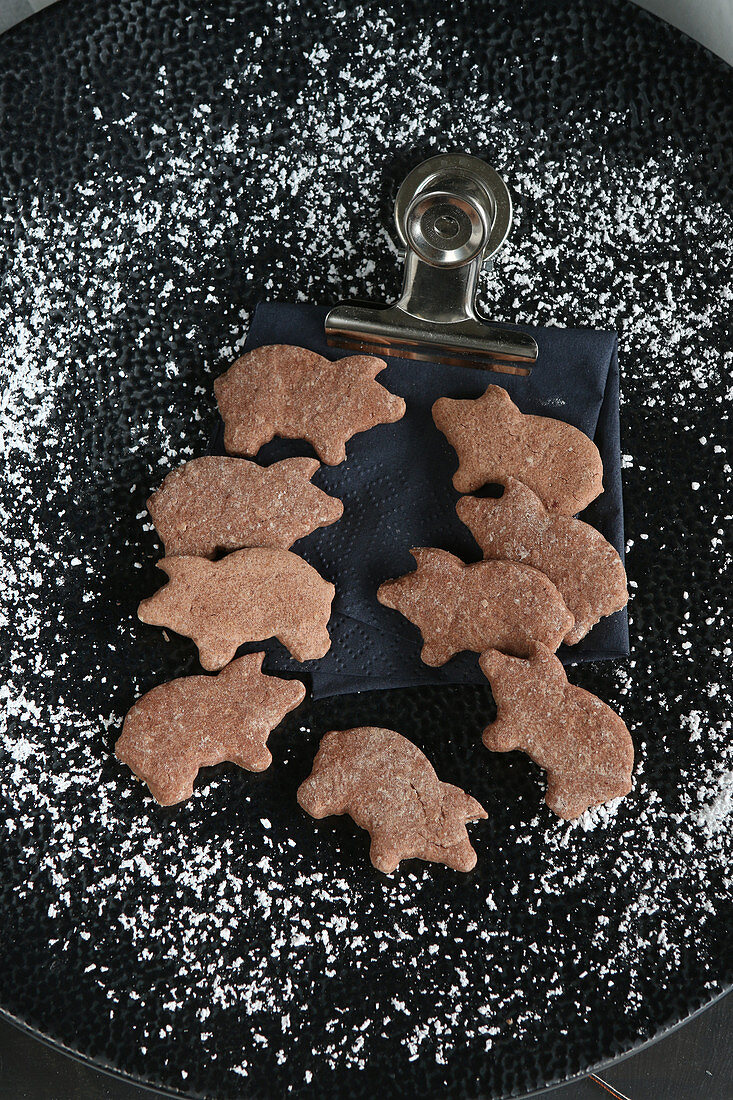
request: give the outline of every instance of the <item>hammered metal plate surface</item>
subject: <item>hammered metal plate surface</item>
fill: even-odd
[[[733,83],[730,70],[681,35],[626,3],[520,4],[296,5],[82,0],[55,6],[0,39],[0,299],[4,700],[7,722],[0,738],[0,1004],[54,1040],[145,1081],[199,1096],[394,1095],[517,1096],[617,1055],[688,1015],[731,982],[728,814],[732,804],[730,739],[730,306]],[[256,300],[393,299],[400,270],[388,233],[395,190],[409,168],[431,153],[454,147],[486,157],[506,178],[516,202],[517,226],[481,296],[484,310],[509,321],[618,329],[621,344],[623,446],[633,654],[628,663],[578,670],[573,678],[619,709],[635,736],[638,764],[633,795],[568,827],[543,808],[543,776],[522,756],[489,757],[478,738],[493,706],[488,688],[423,689],[337,698],[299,711],[271,740],[275,764],[260,777],[223,767],[201,776],[194,799],[174,810],[158,809],[110,752],[123,715],[139,692],[197,666],[191,645],[135,622],[136,602],[155,588],[157,544],[143,514],[147,494],[178,461],[205,452],[213,418],[212,380],[233,358]],[[369,723],[394,726],[427,751],[442,778],[463,785],[488,808],[490,820],[472,828],[480,865],[467,877],[415,863],[386,880],[369,867],[365,838],[344,818],[315,823],[300,813],[293,797],[326,728]]]

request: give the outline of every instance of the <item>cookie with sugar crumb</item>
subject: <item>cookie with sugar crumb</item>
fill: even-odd
[[[490,683],[497,707],[497,719],[483,731],[484,746],[495,752],[524,751],[547,773],[546,803],[553,812],[567,820],[575,819],[588,809],[630,792],[634,754],[633,743],[625,723],[608,705],[589,692],[570,684],[560,660],[541,644],[534,644],[526,661],[492,650],[482,654],[478,663]]]
[[[433,405],[433,421],[457,453],[460,463],[452,481],[459,493],[471,493],[490,482],[504,483],[510,475],[532,488],[550,511],[572,516],[581,511],[603,491],[603,468],[600,453],[595,445],[583,432],[571,425],[553,418],[522,413],[502,387],[491,384],[482,396],[474,400],[441,398]]]
[[[458,871],[470,871],[478,860],[468,837],[466,823],[488,817],[478,802],[456,786],[440,781],[428,759],[415,745],[395,731],[373,727],[362,728],[329,732],[323,737],[310,775],[300,786],[296,797],[302,808],[313,817],[321,818],[334,814],[349,814],[357,825],[369,832],[371,837],[370,857],[374,867],[387,874],[393,873],[402,859],[414,858],[441,863]]]
[[[446,551],[434,548],[420,548],[410,551],[418,566],[414,572],[383,583],[378,589],[377,598],[384,606],[397,610],[419,629],[423,637],[422,661],[433,667],[442,665],[455,654],[464,650],[480,653],[494,646],[519,655],[527,655],[532,641],[541,640],[554,651],[573,626],[573,618],[557,589],[545,575],[533,567],[512,562],[486,561],[468,564]]]
[[[122,732],[115,746],[115,755],[147,784],[152,796],[162,805],[173,805],[191,796],[198,769],[228,761],[255,773],[269,768],[272,758],[267,746],[268,737],[288,713],[301,704],[306,690],[299,680],[286,680],[261,673],[264,653],[251,653],[232,662],[216,676],[183,677],[153,688],[135,703],[125,718]]]
[[[157,564],[169,577],[169,582],[138,606],[138,616],[142,622],[171,629],[192,639],[197,646],[201,665],[210,672],[222,669],[234,656],[242,643],[277,637],[298,662],[322,658],[331,646],[330,637],[327,629],[335,587],[301,558],[289,551],[267,548],[249,548],[234,552],[217,561],[188,556],[166,557]]]
[[[321,465],[316,459],[305,457],[288,458],[265,467],[244,459],[221,456],[207,456],[189,461],[167,475],[160,489],[148,499],[147,508],[168,556],[186,555],[213,558],[218,553],[259,546],[289,550],[294,542],[321,527],[335,523],[344,514],[341,500],[327,494],[310,481]]]
[[[547,576],[560,592],[575,621],[564,641],[570,645],[578,643],[600,619],[621,610],[629,602],[625,570],[618,552],[596,529],[580,520],[549,511],[531,489],[513,477],[505,477],[504,492],[500,498],[463,496],[457,503],[456,510],[460,519],[471,531],[486,559],[512,561],[535,567]]]
[[[378,425],[399,421],[405,413],[405,402],[376,381],[376,376],[387,367],[383,359],[359,354],[331,361],[308,349],[286,345],[269,345],[254,349],[241,357],[214,384],[215,394],[225,427],[224,446],[230,454],[253,456],[276,435],[310,442],[321,460],[328,465],[337,465],[346,459],[346,444],[354,435]]]

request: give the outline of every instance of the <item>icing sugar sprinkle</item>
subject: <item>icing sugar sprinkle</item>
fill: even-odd
[[[276,104],[281,126],[273,134],[259,91],[262,37],[254,33],[222,80],[232,120],[224,132],[216,121],[219,104],[193,103],[187,124],[150,127],[133,112],[114,118],[94,107],[97,124],[145,143],[150,151],[136,176],[118,174],[98,159],[51,217],[42,197],[3,195],[4,293],[0,300],[2,499],[0,506],[1,623],[7,642],[0,763],[5,831],[28,878],[15,889],[20,909],[42,887],[49,919],[72,913],[78,944],[111,1009],[133,1002],[166,1024],[139,1032],[140,1053],[181,1040],[205,1057],[216,1057],[215,1020],[232,1008],[246,1011],[252,1029],[230,1074],[246,1080],[276,1021],[283,1037],[274,1059],[284,1063],[296,1038],[308,1035],[302,1000],[315,979],[333,984],[333,1016],[302,1073],[307,1085],[316,1059],[334,1067],[366,1065],[373,1038],[395,1029],[406,1060],[429,1054],[443,1065],[458,1042],[473,1038],[490,1050],[510,1017],[514,1033],[532,1035],[541,1023],[536,1004],[517,995],[539,946],[526,943],[524,975],[509,975],[500,962],[506,940],[500,909],[518,896],[508,882],[486,895],[481,923],[431,893],[434,870],[417,864],[381,885],[368,923],[354,917],[354,903],[373,889],[337,863],[303,854],[259,815],[239,837],[217,826],[210,837],[196,821],[215,818],[230,776],[205,777],[176,830],[164,827],[147,802],[133,812],[136,781],[108,761],[104,747],[124,717],[109,654],[125,644],[126,621],[98,642],[86,700],[64,677],[80,611],[111,598],[102,540],[76,538],[72,516],[80,499],[103,500],[90,481],[89,441],[102,454],[106,439],[83,434],[79,388],[98,380],[100,423],[114,423],[128,458],[118,472],[116,506],[127,491],[142,522],[139,504],[170,468],[204,449],[213,406],[210,381],[242,347],[251,304],[257,297],[325,301],[357,295],[385,300],[397,290],[397,248],[377,206],[384,166],[368,160],[374,130],[385,149],[404,149],[420,137],[438,141],[445,128],[439,42],[428,30],[397,54],[385,37],[382,54],[360,45],[340,71],[325,41],[302,58],[307,77],[296,101]],[[557,160],[539,132],[529,148],[509,108],[473,91],[451,125],[451,142],[486,154],[507,177],[516,199],[517,229],[482,290],[487,311],[531,323],[615,328],[620,332],[624,400],[692,419],[707,461],[731,475],[726,425],[708,416],[708,391],[724,392],[733,357],[699,334],[725,330],[732,294],[700,295],[699,270],[731,269],[733,218],[679,179],[680,154],[672,147],[641,164],[587,171],[576,154]],[[730,680],[703,685],[682,723],[690,748],[682,764],[648,767],[665,743],[673,698],[649,677],[659,728],[640,728],[632,710],[642,655],[628,664],[608,671],[608,701],[630,722],[639,756],[632,796],[563,825],[541,808],[542,780],[537,778],[537,814],[510,831],[516,851],[538,859],[531,894],[518,901],[538,920],[551,897],[590,888],[607,890],[589,948],[599,952],[597,983],[626,982],[625,1012],[635,1015],[644,1001],[643,959],[661,952],[670,979],[692,930],[715,914],[729,890],[733,757],[730,721]],[[371,974],[372,960],[389,956],[435,992],[435,1015],[425,1020],[409,996],[348,1007],[340,1004],[337,975],[345,960]],[[131,373],[153,340],[161,340],[157,368],[147,380],[152,397],[132,422],[112,419]],[[85,942],[102,914],[135,961],[139,983],[105,957],[104,943]],[[710,514],[709,557],[721,575],[730,570],[725,501]],[[252,289],[245,304],[225,297],[210,273],[227,258]],[[692,662],[696,608],[690,607],[669,642],[668,660]],[[730,612],[719,605],[705,609],[723,662],[731,663]],[[389,90],[395,65],[409,82],[415,108],[394,121]],[[185,302],[203,303],[220,320],[217,346],[186,315]],[[624,473],[646,478],[643,440],[625,439]],[[144,976],[163,957],[172,976],[162,1006]],[[554,977],[538,979],[537,998],[550,1006],[568,977],[560,964]],[[462,943],[465,961],[446,979],[438,964],[445,944]],[[568,129],[619,127],[624,120],[569,116]],[[261,261],[261,243],[276,232],[283,264]],[[194,1003],[199,1034],[180,1034],[181,1009]],[[628,545],[633,592],[635,553],[651,534],[632,530]],[[163,118],[171,86],[161,67],[157,93]],[[612,897],[622,883],[632,899],[619,915]],[[150,561],[141,521],[136,567]],[[423,926],[421,896],[431,894],[432,927]],[[50,514],[65,526],[59,540],[50,534]],[[389,18],[362,40],[389,34]],[[63,591],[74,588],[79,604],[66,605]],[[697,254],[676,242],[704,241]],[[63,953],[68,943],[52,939],[48,949]],[[471,835],[482,859],[480,826]],[[165,317],[167,344],[156,326]]]

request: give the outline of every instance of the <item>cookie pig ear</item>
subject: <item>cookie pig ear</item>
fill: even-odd
[[[489,384],[483,396],[484,399],[493,403],[509,406],[513,408],[515,407],[508,392],[503,386],[499,386],[495,384]]]
[[[422,567],[429,569],[434,566],[444,568],[454,574],[461,574],[465,569],[464,563],[452,553],[436,547],[416,547],[409,550],[416,563],[418,570]]]
[[[156,567],[166,574],[171,581],[175,575],[186,571],[186,567],[180,565],[184,558],[171,556],[162,558],[156,563]]]
[[[502,481],[504,492],[499,500],[505,506],[511,503],[520,504],[532,513],[546,514],[546,510],[539,497],[527,486],[517,478],[507,475]]]
[[[412,547],[409,551],[415,562],[418,569],[423,565],[428,565],[434,559],[436,552],[434,548],[426,547]]]
[[[459,816],[465,821],[475,821],[488,818],[488,814],[480,803],[466,792],[452,784],[444,783],[443,788],[445,795]]]

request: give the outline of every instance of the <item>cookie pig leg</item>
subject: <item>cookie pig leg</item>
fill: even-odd
[[[443,665],[448,661],[455,651],[443,644],[425,641],[421,653],[421,661],[430,667],[439,667]]]
[[[313,446],[323,463],[332,466],[341,464],[346,458],[346,448],[344,443],[338,439],[334,439],[320,438]]]
[[[388,836],[377,832],[373,836],[370,847],[370,859],[375,868],[386,874],[391,875],[399,865],[400,857],[396,854],[394,845]]]
[[[206,671],[220,671],[234,659],[237,649],[237,645],[227,646],[219,640],[198,639],[194,638],[194,643],[198,647],[200,664]]]
[[[146,781],[151,793],[157,802],[164,806],[174,805],[192,796],[194,781],[198,773],[198,766],[188,769],[179,769],[177,773],[166,777],[161,781]]]
[[[522,748],[521,742],[517,733],[515,720],[506,720],[506,715],[499,717],[483,730],[482,740],[486,748],[492,751],[501,752],[506,752]]]
[[[573,820],[580,816],[591,806],[599,804],[603,799],[597,799],[579,798],[577,793],[573,789],[572,783],[567,784],[567,776],[565,783],[549,776],[545,801],[549,808],[560,817],[566,820]]]
[[[447,849],[444,849],[441,858],[444,863],[450,868],[458,871],[467,872],[473,869],[476,865],[477,861],[477,857],[476,853],[468,839]]]
[[[254,772],[258,772],[266,770],[272,762],[272,755],[265,745],[259,748],[259,755],[255,758],[251,754],[244,757],[232,757],[231,762],[247,770]],[[265,735],[269,735],[270,729],[268,726]]]
[[[320,659],[329,651],[331,641],[327,628],[318,629],[300,630],[296,629],[279,631],[276,636],[297,662]]]

